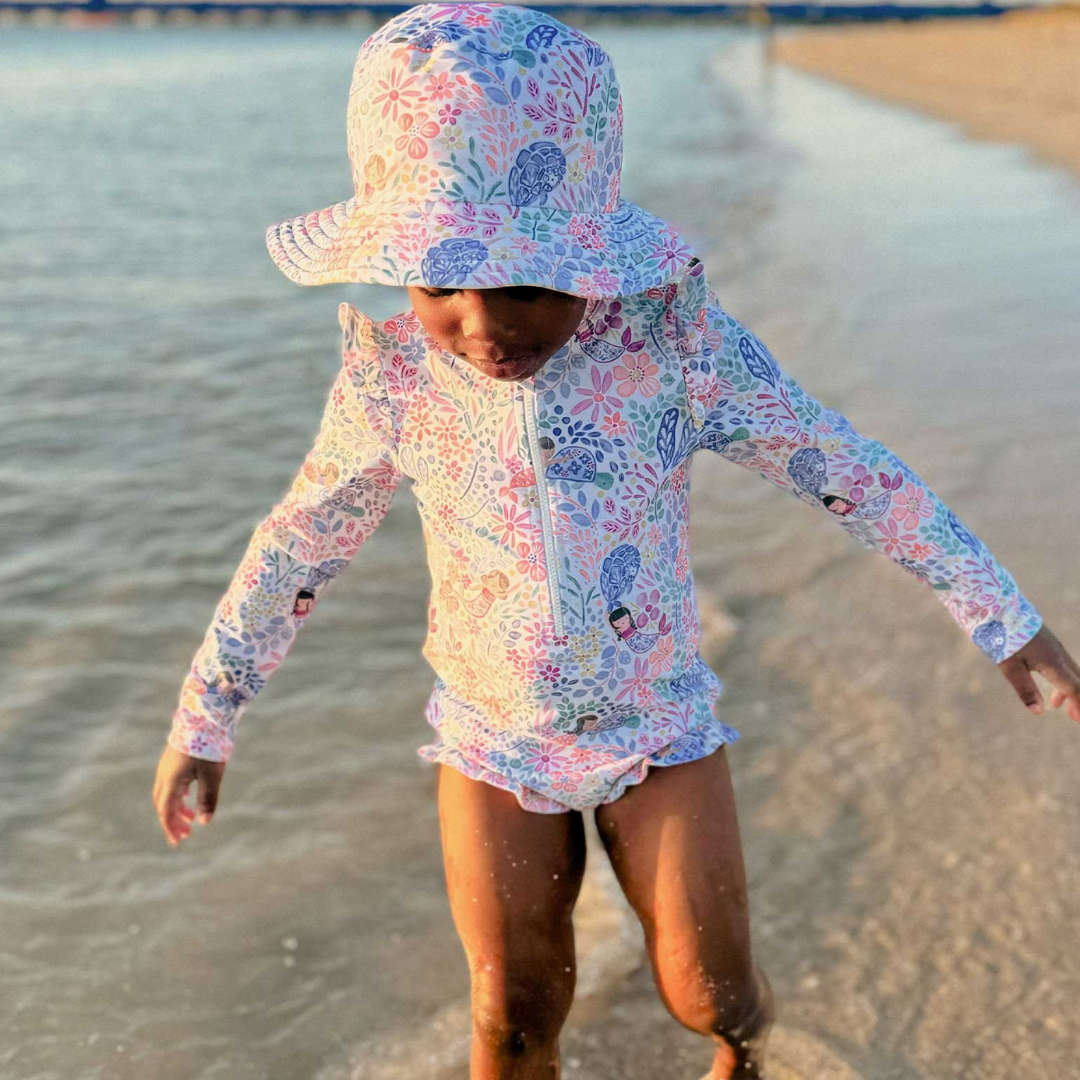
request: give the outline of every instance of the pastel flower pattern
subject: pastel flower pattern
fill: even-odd
[[[340,305],[344,362],[331,387],[318,435],[289,491],[255,531],[183,683],[169,738],[176,750],[212,760],[229,760],[239,719],[282,660],[330,581],[343,571],[382,519],[400,480],[410,480],[421,507],[432,585],[425,655],[437,675],[426,715],[434,736],[417,754],[512,792],[525,809],[554,814],[613,801],[653,768],[697,759],[740,736],[715,714],[723,685],[698,654],[700,631],[688,551],[689,456],[709,448],[792,494],[926,584],[989,661],[1000,662],[1035,636],[1042,619],[985,546],[902,460],[805,392],[780,366],[761,341],[722,308],[695,258],[667,283],[614,301],[592,299],[577,331],[534,378],[516,385],[489,380],[441,349],[405,313],[377,324],[350,305]],[[626,342],[648,342],[648,348],[627,352]]]
[[[493,287],[533,284],[592,298],[614,298],[658,285],[693,255],[687,240],[661,219],[620,196],[623,124],[621,91],[611,58],[595,41],[549,14],[523,5],[432,3],[415,6],[387,21],[361,45],[353,72],[346,121],[355,195],[327,208],[278,223],[267,230],[267,246],[276,264],[294,282],[311,285],[345,282]]]

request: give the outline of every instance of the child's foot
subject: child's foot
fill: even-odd
[[[712,1068],[701,1080],[763,1080],[765,1046],[774,1016],[773,996],[770,985],[762,970],[755,968],[758,991],[758,1005],[755,1013],[736,1029],[732,1030],[727,1038],[714,1035],[717,1046]],[[741,1036],[746,1032],[751,1033],[746,1039]]]

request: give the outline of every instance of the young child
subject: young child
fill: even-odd
[[[1036,714],[1043,709],[1033,670],[1055,685],[1050,704],[1080,721],[1080,670],[992,554],[900,459],[802,390],[754,335],[722,309],[699,260],[671,227],[620,197],[622,102],[611,60],[596,42],[538,10],[492,3],[421,4],[388,21],[360,47],[347,112],[355,198],[269,229],[268,248],[284,274],[297,283],[361,282],[406,285],[413,309],[378,324],[347,303],[339,307],[344,349],[316,441],[286,495],[257,528],[187,674],[155,782],[154,803],[170,843],[187,838],[195,813],[184,801],[196,779],[200,822],[211,820],[239,721],[335,578],[378,525],[401,478],[411,480],[422,518],[433,584],[425,655],[438,675],[426,714],[434,738],[417,753],[438,766],[438,797],[449,904],[472,972],[472,1080],[558,1077],[558,1035],[571,1003],[575,978],[571,914],[585,869],[583,812],[591,809],[616,875],[642,925],[660,996],[676,1020],[716,1042],[712,1077],[759,1076],[772,1008],[768,983],[752,962],[744,868],[724,746],[740,736],[715,715],[721,683],[698,655],[699,627],[688,553],[688,462],[703,447],[765,476],[925,582]]]

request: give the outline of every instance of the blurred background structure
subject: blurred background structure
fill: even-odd
[[[637,18],[714,17],[761,24],[767,21],[809,22],[973,16],[985,16],[1022,8],[1044,6],[1040,0],[893,0],[875,3],[864,0],[814,0],[808,3],[758,0],[717,3],[710,0],[666,0],[630,2],[623,0],[558,0],[531,5],[564,16],[633,17]],[[39,24],[49,25],[58,19],[69,25],[91,25],[131,19],[141,25],[155,25],[159,20],[183,22],[192,17],[256,24],[265,20],[285,23],[292,17],[308,18],[354,14],[373,20],[373,25],[413,5],[406,3],[366,2],[362,0],[0,0],[0,15],[7,13],[8,20],[30,16]]]

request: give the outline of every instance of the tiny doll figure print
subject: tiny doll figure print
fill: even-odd
[[[218,708],[226,707],[230,709],[237,707],[248,700],[248,693],[241,687],[237,686],[234,675],[230,671],[222,670],[210,681],[203,679],[196,682],[196,691],[200,696],[204,696],[209,699],[217,698],[219,703]],[[210,702],[210,707],[214,708],[214,704]]]
[[[304,619],[311,611],[315,602],[315,595],[314,591],[308,588],[301,588],[296,595],[292,612],[293,616],[299,619]]]
[[[816,447],[803,447],[791,456],[787,465],[788,473],[799,489],[817,497],[828,511],[839,516],[850,516],[866,520],[880,519],[890,508],[894,492],[902,482],[902,474],[898,471],[892,478],[881,472],[878,478],[883,491],[863,502],[865,486],[873,482],[873,475],[862,465],[854,466],[851,477],[846,478],[850,483],[847,497],[821,493],[828,479],[828,461],[824,452]]]
[[[639,628],[632,612],[622,601],[623,594],[631,588],[640,568],[640,553],[630,544],[620,544],[602,561],[600,579],[601,591],[608,606],[608,621],[617,638],[634,652],[643,654],[650,652],[659,639],[672,631],[665,616],[661,615],[656,633],[646,633]]]

